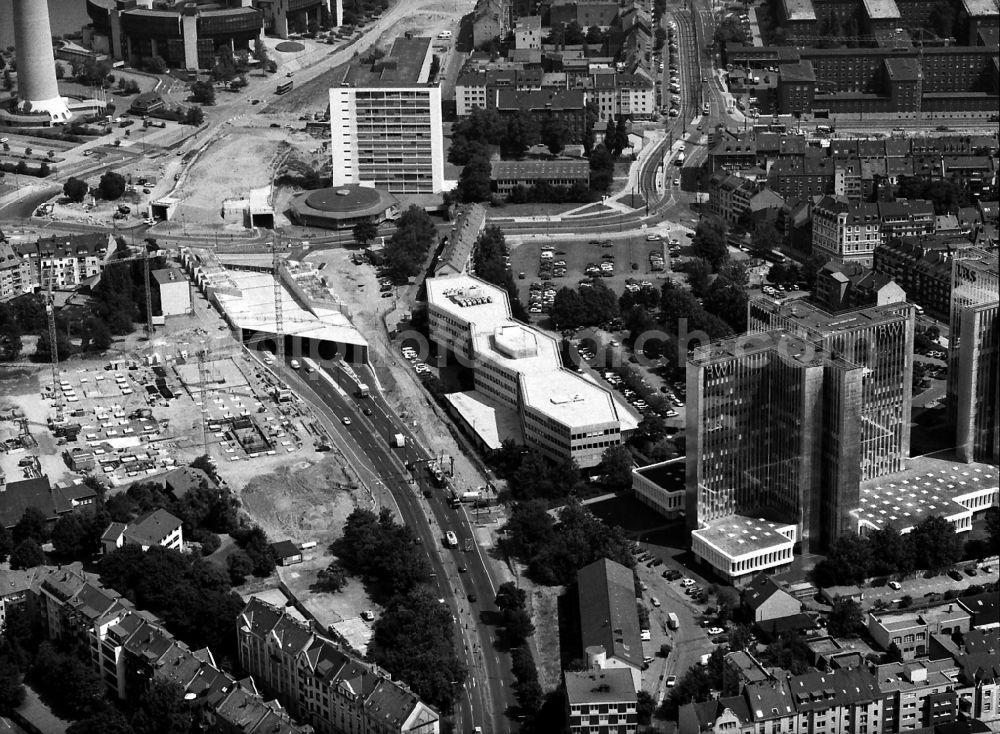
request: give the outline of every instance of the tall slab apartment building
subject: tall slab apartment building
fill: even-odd
[[[387,55],[378,59],[362,59],[351,64],[339,86],[330,89],[330,114],[333,187],[356,184],[404,194],[437,193],[444,188],[444,163],[440,85],[432,80],[433,60],[432,39],[399,37]]]
[[[947,394],[950,418],[956,425],[956,452],[961,460],[1000,464],[1000,430],[997,425],[1000,414],[1000,322],[998,318],[1000,295],[997,253],[983,253],[965,260],[954,260],[952,266],[952,294],[950,320],[949,366]]]
[[[697,349],[688,364],[687,513],[693,551],[733,583],[741,584],[761,570],[778,570],[790,565],[796,543],[805,551],[824,548],[842,534],[854,531],[851,511],[858,506],[861,482],[903,469],[909,450],[909,422],[912,375],[913,307],[905,302],[833,315],[803,301],[780,304],[762,298],[749,304],[749,334]]]

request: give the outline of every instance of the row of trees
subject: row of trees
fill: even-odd
[[[437,241],[437,230],[429,215],[421,208],[412,204],[399,218],[396,223],[396,230],[386,244],[385,252],[391,277],[398,282],[404,282],[421,272],[431,248]]]
[[[816,564],[813,570],[813,580],[820,587],[862,583],[868,578],[880,576],[905,576],[920,570],[941,570],[961,560],[964,548],[961,540],[955,533],[954,526],[940,515],[926,517],[904,536],[892,523],[865,536],[850,534],[843,535],[834,542],[826,558]],[[988,515],[989,541],[979,549],[982,555],[996,552],[999,509],[991,508]]]
[[[453,622],[449,608],[437,601],[429,586],[430,568],[424,555],[415,551],[419,540],[409,527],[397,523],[388,509],[383,508],[379,515],[364,509],[355,509],[347,519],[342,536],[330,548],[344,568],[362,578],[375,598],[384,600],[384,612],[375,623],[368,655],[372,660],[406,682],[424,699],[447,710],[452,704],[466,672],[453,647]]]
[[[571,501],[560,510],[556,521],[547,511],[547,504],[539,499],[515,503],[505,529],[506,536],[501,543],[503,551],[522,560],[528,567],[528,574],[539,583],[552,585],[572,583],[579,569],[601,558],[608,558],[632,569],[634,562],[630,544],[620,527],[607,525],[577,501]]]
[[[478,277],[503,289],[507,292],[513,317],[525,322],[529,319],[519,298],[518,290],[510,266],[508,265],[509,251],[502,229],[492,225],[485,228],[476,241],[473,251],[472,261],[475,272]]]

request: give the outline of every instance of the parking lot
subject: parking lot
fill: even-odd
[[[588,283],[599,279],[616,294],[624,292],[628,281],[646,282],[653,287],[660,288],[664,279],[671,277],[671,257],[683,254],[688,230],[680,227],[670,227],[643,234],[639,233],[625,238],[561,241],[556,245],[547,245],[543,242],[528,242],[511,245],[511,267],[522,303],[530,309],[532,283],[538,284],[543,292],[549,289],[552,298],[558,289],[563,287],[580,288],[582,282]],[[540,309],[532,313],[533,320],[540,321],[546,310],[543,296]],[[670,239],[677,240],[677,248],[671,254],[668,243]],[[650,260],[650,254],[657,254],[662,260],[662,265]],[[551,255],[542,258],[543,249]]]

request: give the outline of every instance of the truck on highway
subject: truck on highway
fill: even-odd
[[[669,612],[667,615],[668,627],[672,630],[677,630],[679,627],[679,620],[675,612]]]
[[[356,394],[357,397],[364,398],[370,397],[370,391],[369,386],[365,383],[358,383]]]
[[[404,435],[400,433],[395,433],[393,439],[393,446],[397,448],[401,448],[405,446],[405,439]]]

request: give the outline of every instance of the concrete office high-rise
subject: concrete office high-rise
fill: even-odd
[[[997,254],[984,252],[977,257],[953,262],[949,344],[948,400],[949,416],[956,426],[956,451],[960,460],[1000,464],[1000,393],[998,387],[1000,368],[1000,321],[997,316],[1000,305],[1000,280]]]
[[[396,38],[388,55],[376,60],[359,60],[351,64],[341,84],[330,89],[332,180],[334,187],[351,184],[380,188],[393,193],[438,193],[444,186],[444,158],[440,84],[431,80],[433,56],[432,38]]]
[[[796,300],[780,303],[759,297],[748,304],[748,331],[752,333],[780,330],[810,340],[832,354],[862,367],[864,371],[861,399],[861,424],[858,453],[862,481],[903,470],[910,451],[910,426],[913,359],[914,307],[906,302],[902,302],[831,314],[806,301]]]
[[[14,33],[18,79],[18,111],[23,113],[48,115],[52,123],[66,123],[72,116],[65,99],[59,95],[56,77],[48,8],[46,0],[13,0]]]
[[[799,542],[805,551],[825,546],[850,526],[850,498],[857,495],[859,480],[858,450],[863,368],[838,357],[809,340],[778,331],[720,341],[696,350],[687,368],[687,517],[692,533],[692,550],[736,584],[758,572],[782,567],[790,563],[792,546]]]

